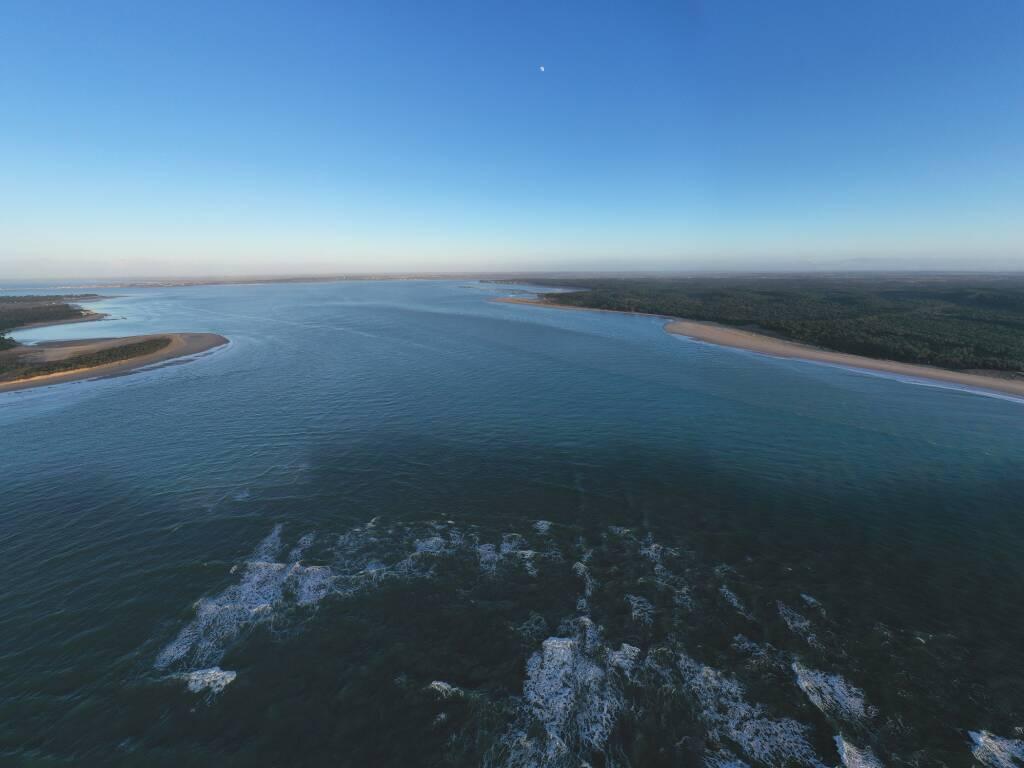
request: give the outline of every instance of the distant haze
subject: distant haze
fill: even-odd
[[[43,4],[14,0],[0,14],[4,50],[0,81],[0,279],[177,277],[359,273],[696,270],[1024,270],[1024,3],[862,2],[566,3],[392,2],[266,4]]]

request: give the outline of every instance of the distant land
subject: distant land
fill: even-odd
[[[875,278],[919,280],[975,278],[990,279],[1015,278],[1024,280],[1024,271],[893,270],[861,269],[844,269],[748,271],[699,269],[687,270],[569,270],[482,271],[361,273],[204,276],[173,276],[146,278],[129,277],[102,279],[22,279],[0,284],[0,292],[14,292],[31,287],[43,287],[58,291],[108,290],[122,288],[169,288],[211,285],[255,285],[259,284],[402,280],[479,280],[487,282],[514,282],[556,285],[583,285],[580,281],[613,280],[737,279],[764,280],[788,278],[861,280]]]
[[[0,296],[0,392],[104,376],[119,375],[143,366],[205,351],[226,343],[227,339],[216,334],[198,333],[172,333],[22,345],[9,336],[10,332],[33,327],[103,320],[107,315],[82,308],[78,302],[96,301],[106,297],[93,294],[22,296]]]
[[[538,301],[512,298],[505,301],[567,308],[649,314],[668,318],[667,331],[726,346],[733,346],[771,355],[804,359],[924,378],[1024,395],[1024,275],[842,275],[838,276],[775,275],[707,277],[612,278],[534,279],[533,284],[564,290],[541,294]]]

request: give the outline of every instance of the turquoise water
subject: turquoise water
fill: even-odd
[[[849,766],[1012,766],[1024,758],[1024,548],[1024,402],[713,347],[664,334],[656,319],[542,309],[489,302],[511,289],[468,282],[407,281],[130,289],[97,307],[120,320],[31,330],[25,340],[169,331],[214,331],[232,343],[199,359],[117,378],[0,395],[0,584],[0,756],[17,764],[176,765]]]

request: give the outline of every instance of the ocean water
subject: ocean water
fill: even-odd
[[[1021,766],[1024,753],[1024,402],[713,347],[663,333],[660,320],[493,303],[513,288],[476,283],[408,281],[125,289],[99,307],[117,320],[32,330],[29,340],[166,331],[214,331],[232,344],[193,360],[123,377],[0,395],[0,762],[17,765],[464,766]]]

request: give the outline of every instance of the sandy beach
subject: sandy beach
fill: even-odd
[[[670,333],[717,345],[742,349],[765,355],[825,363],[851,368],[923,379],[1024,397],[1024,378],[1005,378],[995,375],[950,370],[934,367],[872,358],[822,349],[753,332],[713,323],[687,320],[659,315],[646,315],[666,319],[665,330]],[[569,310],[607,312],[619,314],[646,314],[560,305],[540,299],[500,298],[494,301]]]
[[[0,352],[4,356],[17,356],[35,362],[53,362],[77,355],[86,354],[128,344],[169,337],[170,343],[156,352],[128,359],[86,368],[43,375],[14,381],[0,382],[0,393],[5,392],[81,380],[117,376],[130,372],[141,367],[207,351],[227,343],[228,339],[218,334],[208,333],[162,333],[127,337],[61,342],[49,342],[28,347],[23,346]]]

